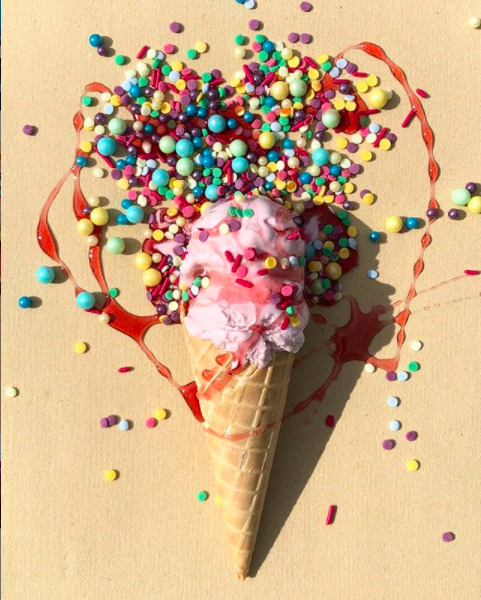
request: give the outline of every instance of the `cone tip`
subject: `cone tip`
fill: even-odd
[[[247,570],[241,570],[236,572],[237,578],[238,579],[242,581],[243,581],[246,579],[248,572]]]

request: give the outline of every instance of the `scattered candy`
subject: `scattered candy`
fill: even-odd
[[[388,450],[392,450],[395,446],[396,445],[395,440],[389,439],[387,439],[383,441],[382,444],[383,449]]]
[[[48,266],[42,266],[37,270],[36,275],[38,283],[47,284],[52,283],[55,279],[55,272],[53,268]]]
[[[371,363],[366,363],[364,367],[364,371],[368,373],[373,373],[376,371],[376,367]]]
[[[89,38],[89,43],[92,47],[97,48],[99,48],[102,44],[102,37],[98,34],[91,34]]]
[[[414,340],[416,341],[411,342],[410,346],[413,351],[417,352],[421,350],[423,346],[422,342],[420,341]]]
[[[419,227],[419,221],[417,218],[413,217],[410,217],[406,219],[406,224],[407,228],[411,230],[416,229]]]
[[[420,463],[416,460],[415,459],[411,459],[406,462],[406,467],[408,471],[413,472],[417,471],[420,467]]]
[[[327,516],[326,519],[326,525],[329,525],[333,523],[334,521],[337,508],[335,505],[331,505],[328,510]]]
[[[118,425],[120,430],[122,431],[126,431],[130,429],[130,425],[128,421],[126,420],[121,420]]]
[[[442,540],[445,542],[450,542],[454,541],[455,537],[454,533],[450,532],[444,532],[442,536]]]
[[[197,494],[197,500],[201,502],[205,502],[208,498],[208,493],[205,491],[199,491]]]
[[[418,433],[414,431],[410,431],[406,433],[406,436],[405,436],[408,441],[415,441],[418,437]]]
[[[453,220],[457,220],[459,218],[460,214],[460,212],[456,209],[450,209],[448,212],[448,217]]]
[[[28,296],[21,296],[18,301],[18,303],[19,307],[23,309],[27,309],[32,307],[32,298]]]
[[[387,399],[388,406],[392,407],[396,407],[399,406],[400,400],[396,397],[392,396]]]
[[[334,415],[327,415],[325,421],[326,426],[330,428],[333,428],[335,424],[335,419]]]
[[[420,366],[421,365],[417,362],[413,361],[408,364],[408,370],[412,372],[415,372],[419,370]]]
[[[11,386],[6,388],[5,388],[4,392],[7,397],[12,398],[16,397],[18,395],[18,391],[16,387]]]
[[[403,221],[401,217],[397,216],[391,216],[386,219],[385,224],[386,230],[390,233],[397,233],[401,231],[403,227]]]
[[[404,371],[401,371],[397,373],[397,380],[403,382],[408,380],[409,379],[409,375],[408,373]]]
[[[377,231],[372,231],[369,236],[369,239],[373,242],[377,242],[380,240],[381,234]]]
[[[76,354],[82,354],[86,353],[88,348],[86,343],[84,342],[77,342],[74,347],[74,350]]]
[[[401,428],[401,424],[400,421],[396,420],[392,420],[389,424],[389,429],[390,427],[391,431],[397,431]]]
[[[466,206],[471,198],[471,194],[468,189],[464,188],[455,190],[452,194],[453,203],[459,206]]]
[[[155,418],[151,417],[149,418],[148,418],[145,424],[147,428],[152,429],[150,428],[155,428],[157,425],[157,421]]]
[[[124,373],[129,372],[134,370],[134,368],[130,366],[123,366],[125,367],[120,367],[118,370],[119,373]]]
[[[26,125],[23,126],[22,130],[25,135],[30,136],[31,136],[35,135],[36,131],[36,127],[31,125],[26,124]]]
[[[481,18],[477,17],[473,16],[475,17],[471,17],[468,22],[469,27],[473,28],[474,29],[481,27]]]
[[[105,479],[110,482],[114,481],[117,479],[118,475],[117,471],[113,469],[110,469],[105,472]]]
[[[367,269],[367,277],[371,279],[377,279],[379,276],[379,272],[373,269],[369,269],[368,271]]]
[[[469,201],[467,205],[468,210],[472,213],[477,214],[481,214],[481,196],[473,196]]]
[[[166,410],[161,408],[162,409],[157,409],[154,414],[155,418],[159,421],[165,420],[167,418],[168,414]]]
[[[309,2],[301,2],[300,7],[302,11],[307,12],[311,11],[313,7],[311,3]]]
[[[76,299],[77,306],[85,310],[89,310],[93,308],[95,304],[95,298],[93,294],[89,292],[84,291],[84,292],[79,293]]]

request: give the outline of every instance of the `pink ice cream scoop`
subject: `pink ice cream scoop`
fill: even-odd
[[[222,201],[208,207],[193,227],[187,255],[180,268],[180,285],[189,296],[185,325],[190,335],[212,341],[218,348],[232,353],[239,366],[254,362],[259,368],[267,366],[276,351],[298,352],[304,341],[304,329],[309,319],[309,311],[303,296],[304,283],[305,245],[303,234],[286,208],[265,197],[251,196],[244,201]]]

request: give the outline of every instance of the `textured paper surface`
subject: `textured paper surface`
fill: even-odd
[[[132,58],[144,43],[159,48],[168,41],[180,46],[179,58],[198,40],[207,41],[211,50],[195,63],[199,69],[219,67],[228,78],[238,67],[232,44],[235,33],[248,33],[247,20],[257,18],[264,22],[264,32],[273,39],[286,39],[290,31],[313,33],[309,54],[336,53],[349,44],[368,40],[379,44],[406,71],[412,86],[425,88],[432,97],[424,103],[436,137],[436,154],[441,170],[437,196],[444,210],[450,209],[450,191],[480,177],[479,33],[466,25],[480,7],[475,1],[327,3],[313,0],[314,11],[302,14],[296,0],[259,0],[259,9],[249,12],[233,0],[138,2],[8,1],[4,13],[3,245],[3,386],[16,385],[20,392],[16,399],[3,398],[3,566],[2,597],[6,600],[131,600],[224,598],[278,600],[318,599],[469,600],[480,596],[479,541],[481,533],[479,316],[480,280],[468,277],[417,297],[407,331],[408,340],[423,340],[424,350],[415,356],[406,344],[400,365],[417,358],[422,370],[405,383],[389,384],[381,371],[370,376],[354,361],[345,367],[323,402],[286,422],[282,429],[252,570],[253,577],[240,584],[234,578],[214,497],[202,505],[194,496],[199,489],[214,492],[202,431],[176,392],[162,379],[132,341],[77,309],[69,282],[43,287],[35,281],[35,268],[48,262],[35,243],[36,219],[49,192],[71,163],[75,144],[71,121],[84,85],[92,80],[115,86],[124,71],[109,59],[99,58],[86,40],[93,31],[112,38],[115,50]],[[379,194],[378,203],[355,212],[362,240],[360,269],[345,279],[346,289],[360,300],[362,309],[406,295],[421,233],[393,236],[378,251],[364,239],[369,228],[381,228],[387,214],[423,216],[428,200],[427,158],[417,121],[401,132],[400,125],[410,107],[401,93],[399,105],[382,119],[401,133],[396,149],[379,155],[357,182]],[[479,268],[481,217],[469,214],[462,222],[437,221],[418,289],[425,289],[463,273],[464,268]],[[96,289],[86,263],[86,248],[75,232],[68,184],[51,216],[63,255],[85,288]],[[148,315],[150,309],[130,256],[106,257],[108,282],[119,287],[125,307]],[[147,339],[181,382],[190,380],[187,356],[179,330],[156,328]],[[318,352],[295,371],[288,399],[289,406],[306,397],[330,370],[330,358]],[[112,207],[121,198],[108,179],[99,181],[85,173],[83,190],[110,198]],[[129,433],[99,428],[98,420],[111,412],[134,421]],[[355,56],[363,70],[379,74],[383,83],[400,93],[387,68],[366,57]],[[144,421],[159,407],[169,408],[172,416],[153,430],[145,430]],[[42,306],[27,312],[17,308],[17,298],[24,294],[40,297]],[[310,334],[310,346],[321,346],[331,330],[317,326]],[[393,345],[385,335],[372,346],[384,356],[392,355]],[[341,324],[348,314],[344,305],[334,308],[328,319]],[[335,523],[327,528],[324,520],[330,503],[339,506]],[[105,468],[118,468],[121,477],[111,485],[102,478]],[[91,347],[85,356],[74,355],[73,344],[82,339]],[[186,32],[175,37],[167,27],[173,19],[183,23]],[[38,135],[30,139],[20,132],[25,122],[38,126]],[[422,463],[418,473],[407,473],[404,463],[410,457]],[[399,442],[392,452],[383,452],[380,442],[390,436]],[[366,278],[365,269],[377,266],[381,277],[375,284]],[[392,393],[402,398],[400,408],[390,410],[385,401]],[[391,436],[387,424],[398,417],[403,430]],[[338,425],[331,431],[324,423],[326,414],[335,414]],[[412,428],[420,433],[417,441],[409,444],[403,437]],[[456,540],[448,545],[440,540],[445,531],[455,532]],[[135,371],[119,376],[117,367],[133,364]]]

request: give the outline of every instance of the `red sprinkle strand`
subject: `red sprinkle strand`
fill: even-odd
[[[429,97],[427,92],[423,90],[418,88],[417,90],[416,88],[416,92],[420,97],[424,98],[428,98]]]
[[[133,370],[133,367],[129,366],[125,366],[118,369],[119,374],[120,373],[124,373],[129,372]]]
[[[280,328],[282,329],[280,330],[285,330],[289,324],[290,320],[288,317],[286,317],[281,324]]]
[[[230,251],[226,251],[225,253],[226,259],[227,257],[228,262],[232,263],[234,262],[234,258],[231,252]]]
[[[236,257],[231,269],[232,273],[235,273],[239,267],[241,263],[242,259],[242,257],[239,253]]]
[[[416,113],[415,109],[411,109],[411,110],[406,117],[401,126],[403,127],[401,128],[405,128],[408,126],[415,115]]]
[[[258,269],[257,275],[262,276],[266,275],[270,272],[269,271],[268,269],[260,269],[259,271]]]
[[[136,57],[138,59],[142,59],[145,55],[147,51],[150,48],[146,45],[141,48]]]
[[[236,279],[235,282],[240,285],[247,288],[252,288],[254,284],[249,281],[242,279]]]
[[[333,523],[335,516],[336,511],[336,507],[335,505],[331,505],[328,510],[328,512],[326,520],[326,524],[329,525]]]

